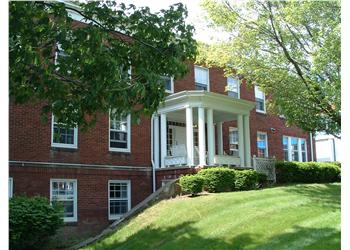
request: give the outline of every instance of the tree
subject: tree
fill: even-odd
[[[185,75],[187,71],[186,60],[193,60],[196,52],[196,44],[192,36],[194,28],[186,23],[187,10],[181,3],[173,5],[167,10],[161,10],[157,13],[151,13],[148,7],[137,8],[133,5],[128,6],[111,1],[80,3],[78,8],[70,3],[48,2],[26,2],[9,2],[9,84],[10,100],[16,103],[44,103],[42,111],[44,119],[52,111],[58,121],[68,126],[77,124],[84,128],[88,128],[96,122],[98,113],[107,113],[111,110],[115,110],[115,116],[121,116],[131,112],[133,118],[139,118],[142,113],[148,115],[153,113],[165,96],[164,86],[160,83],[161,76],[172,76],[176,79]],[[82,16],[81,22],[75,22],[67,12]]]
[[[264,0],[244,1],[224,1],[220,3],[212,0],[206,0],[201,3],[207,12],[213,26],[230,33],[230,40],[211,45],[200,44],[197,61],[211,65],[224,66],[227,74],[236,74],[244,77],[248,84],[258,84],[270,97],[268,107],[271,112],[283,115],[286,119],[287,123],[296,125],[309,132],[323,131],[337,136],[341,129],[340,93],[341,89],[340,75],[341,65],[340,57],[341,53],[340,36],[340,1],[268,1]]]

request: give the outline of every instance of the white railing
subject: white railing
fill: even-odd
[[[271,158],[259,158],[254,155],[253,158],[253,167],[258,173],[262,173],[267,175],[267,180],[270,181],[276,182],[276,178],[275,167],[276,160],[275,157]]]
[[[167,156],[164,158],[164,162],[165,166],[177,166],[186,165],[187,163],[187,153],[185,145],[181,144],[179,145],[173,145],[170,150],[172,155],[171,156]]]
[[[234,165],[239,166],[240,164],[240,158],[238,157],[227,155],[215,155],[214,158],[214,164],[217,165]]]

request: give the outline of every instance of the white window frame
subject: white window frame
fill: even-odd
[[[76,222],[78,221],[77,216],[77,202],[78,204],[77,193],[78,188],[77,185],[77,179],[50,179],[50,202],[54,201],[53,200],[53,197],[52,192],[53,182],[72,182],[75,184],[73,185],[74,191],[74,197],[73,202],[74,216],[72,217],[64,217],[64,222]]]
[[[263,93],[263,94],[264,110],[261,110],[256,107],[256,112],[264,114],[266,114],[266,98],[265,93],[258,87],[260,86],[254,85],[254,92],[255,102],[256,100],[256,92],[259,91]]]
[[[194,65],[194,77],[195,83],[196,85],[195,72],[196,68],[201,68],[207,70],[207,80],[208,78],[207,85],[207,90],[205,91],[209,92],[210,90],[210,81],[209,68],[203,67],[204,66]]]
[[[111,202],[110,193],[110,184],[117,183],[117,184],[122,183],[126,183],[127,185],[127,195],[128,203],[127,201],[128,207],[128,211],[130,211],[131,207],[131,181],[129,180],[109,180],[108,183],[108,219],[111,220],[116,220],[120,218],[124,214],[115,215],[111,215],[110,210],[110,200]]]
[[[56,122],[54,120],[54,116],[52,113],[51,130],[51,146],[53,147],[64,148],[68,148],[77,149],[78,147],[78,128],[76,127],[72,128],[74,129],[74,142],[73,144],[59,143],[55,143],[54,140],[54,125]]]
[[[174,93],[174,77],[164,76],[160,76],[163,77],[169,77],[171,82],[170,87],[172,89],[169,90],[165,88],[165,92],[170,94]]]
[[[9,198],[12,198],[13,196],[13,178],[11,177],[9,177],[8,184],[8,192]]]
[[[231,77],[227,77],[227,94],[228,96],[228,92],[236,92],[234,91],[229,90],[229,78],[231,78],[237,80],[237,92],[238,90],[237,95],[237,99],[240,99],[240,81],[237,77],[229,76]]]
[[[266,147],[265,154],[264,158],[268,158],[269,155],[268,150],[268,137],[267,132],[263,132],[259,131],[257,133],[257,142],[258,140],[259,135],[265,135],[266,141]],[[258,151],[258,146],[257,149]]]
[[[302,140],[306,141],[305,142],[305,153],[306,157],[305,158],[305,162],[309,161],[308,160],[308,154],[307,143],[307,139],[293,136],[289,136],[283,135],[282,138],[282,148],[283,146],[283,139],[284,137],[288,139],[288,157],[287,161],[292,161],[292,151],[291,140],[292,138],[296,138],[298,141],[298,162],[303,162],[302,158],[301,141]]]
[[[238,136],[238,131],[237,127],[229,127],[229,146],[231,145],[230,134],[232,131],[236,131]],[[239,155],[239,142],[237,137],[237,147],[238,145],[237,154],[237,158]],[[235,150],[231,150],[231,148],[229,148],[230,156],[232,151],[233,152]]]
[[[110,144],[110,130],[111,117],[109,113],[108,136],[108,143],[109,151],[114,152],[123,152],[130,153],[131,151],[131,116],[130,114],[126,116],[127,124],[127,148],[119,148],[111,147]]]

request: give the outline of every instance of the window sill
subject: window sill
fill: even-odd
[[[266,111],[258,110],[256,110],[256,113],[262,114],[266,115]]]
[[[123,151],[125,150],[110,149],[109,148],[109,153],[116,154],[125,154],[130,155],[131,154],[131,150],[127,150]]]

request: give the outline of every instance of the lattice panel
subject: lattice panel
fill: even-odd
[[[179,165],[183,165],[187,164],[187,156],[175,156],[173,157],[169,156],[164,159],[165,165],[165,166],[169,166],[173,165],[175,166]]]
[[[275,164],[276,160],[273,158],[274,159],[264,158],[258,158],[254,156],[253,159],[253,165],[255,170],[259,173],[263,173],[267,175],[267,180],[271,181],[276,182]]]

